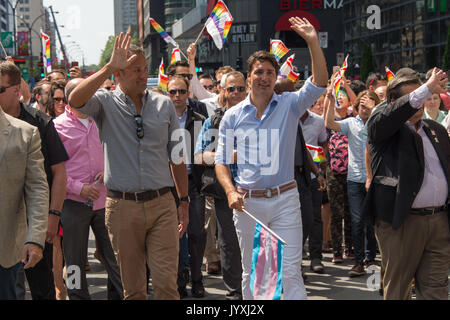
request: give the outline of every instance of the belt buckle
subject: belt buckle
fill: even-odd
[[[135,192],[134,194],[135,198],[135,202],[139,202],[142,201],[138,199],[138,195],[141,193]]]
[[[265,191],[265,195],[264,193],[265,198],[271,198],[273,197],[272,190],[271,188],[266,188]]]

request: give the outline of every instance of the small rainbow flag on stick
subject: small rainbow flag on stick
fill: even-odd
[[[162,91],[167,92],[168,75],[164,74],[164,67],[163,60],[162,58],[161,63],[159,68],[158,81],[158,87],[160,87]]]
[[[395,75],[386,65],[385,68],[388,82],[390,82],[395,76]]]
[[[294,72],[293,69],[293,59],[295,58],[295,54],[292,54],[283,64],[280,68],[279,74],[278,77],[284,79],[282,78],[286,78],[292,81],[292,82],[296,82],[299,78],[299,74]]]
[[[217,48],[220,50],[223,48],[223,44],[225,43],[233,21],[233,18],[227,7],[223,1],[219,0],[214,8],[211,13],[206,22],[204,27],[197,38],[195,42],[196,43],[202,34],[205,27],[211,36]]]
[[[171,64],[176,62],[177,61],[181,61],[180,49],[178,48],[174,48],[171,55],[171,62],[170,62]]]
[[[286,53],[290,51],[291,50],[287,48],[281,40],[271,40],[270,43],[270,53],[274,55],[277,61],[279,61]]]
[[[345,59],[341,68],[340,69],[340,73],[341,77],[344,77],[346,71],[348,67],[348,60],[347,62],[349,55],[348,53]]]
[[[179,47],[177,43],[175,41],[159,24],[152,18],[150,18],[150,22],[151,24],[154,28],[166,42],[171,44],[175,47]]]
[[[52,71],[51,62],[51,56],[50,41],[50,37],[41,30],[40,30],[43,53],[43,64],[45,68],[45,70],[47,74],[51,72]]]
[[[306,144],[306,146],[309,151],[310,152],[314,162],[317,164],[319,164],[326,161],[326,158],[322,147],[318,146],[314,146],[312,145]]]

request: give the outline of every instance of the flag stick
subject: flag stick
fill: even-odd
[[[185,58],[188,62],[189,60],[185,53],[180,49],[179,49],[181,53]]]
[[[247,211],[248,210],[243,209],[241,210],[252,218],[268,231],[270,233],[287,246],[286,240],[285,242],[280,236],[279,236],[264,224],[259,220]]]
[[[196,40],[194,43],[196,45],[198,41],[203,33],[203,32],[206,27],[206,22],[205,25],[203,27]]]
[[[1,46],[5,55],[6,58],[8,56],[6,51],[1,41],[0,42]]]

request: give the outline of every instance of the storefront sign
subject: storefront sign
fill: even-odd
[[[245,43],[256,42],[257,24],[255,23],[244,23],[240,24],[233,24],[230,31],[231,38],[231,42],[234,43],[240,43],[238,42]]]
[[[343,6],[343,0],[280,0],[280,10],[284,11],[297,10],[307,10],[320,9],[318,10],[327,9],[341,9]]]

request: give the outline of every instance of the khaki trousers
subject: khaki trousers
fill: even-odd
[[[207,235],[206,245],[205,250],[204,256],[208,264],[209,263],[220,261],[220,253],[218,245],[218,240],[216,237],[217,224],[216,217],[214,198],[205,197],[205,227]]]
[[[147,300],[146,262],[150,268],[154,295],[157,300],[178,300],[177,281],[179,246],[178,219],[176,206],[172,193],[168,193],[147,202],[138,202],[107,197],[106,203],[106,212],[105,221],[114,251],[119,265],[124,292],[124,300]]]
[[[450,236],[447,212],[441,212],[433,215],[424,216],[409,214],[398,230],[393,230],[391,224],[378,219],[375,227],[375,231],[381,254],[382,262],[382,267],[385,271],[383,278],[384,300],[405,300],[410,299],[411,283],[415,278],[416,294],[417,299],[426,300],[448,300],[448,269],[450,265]]]

